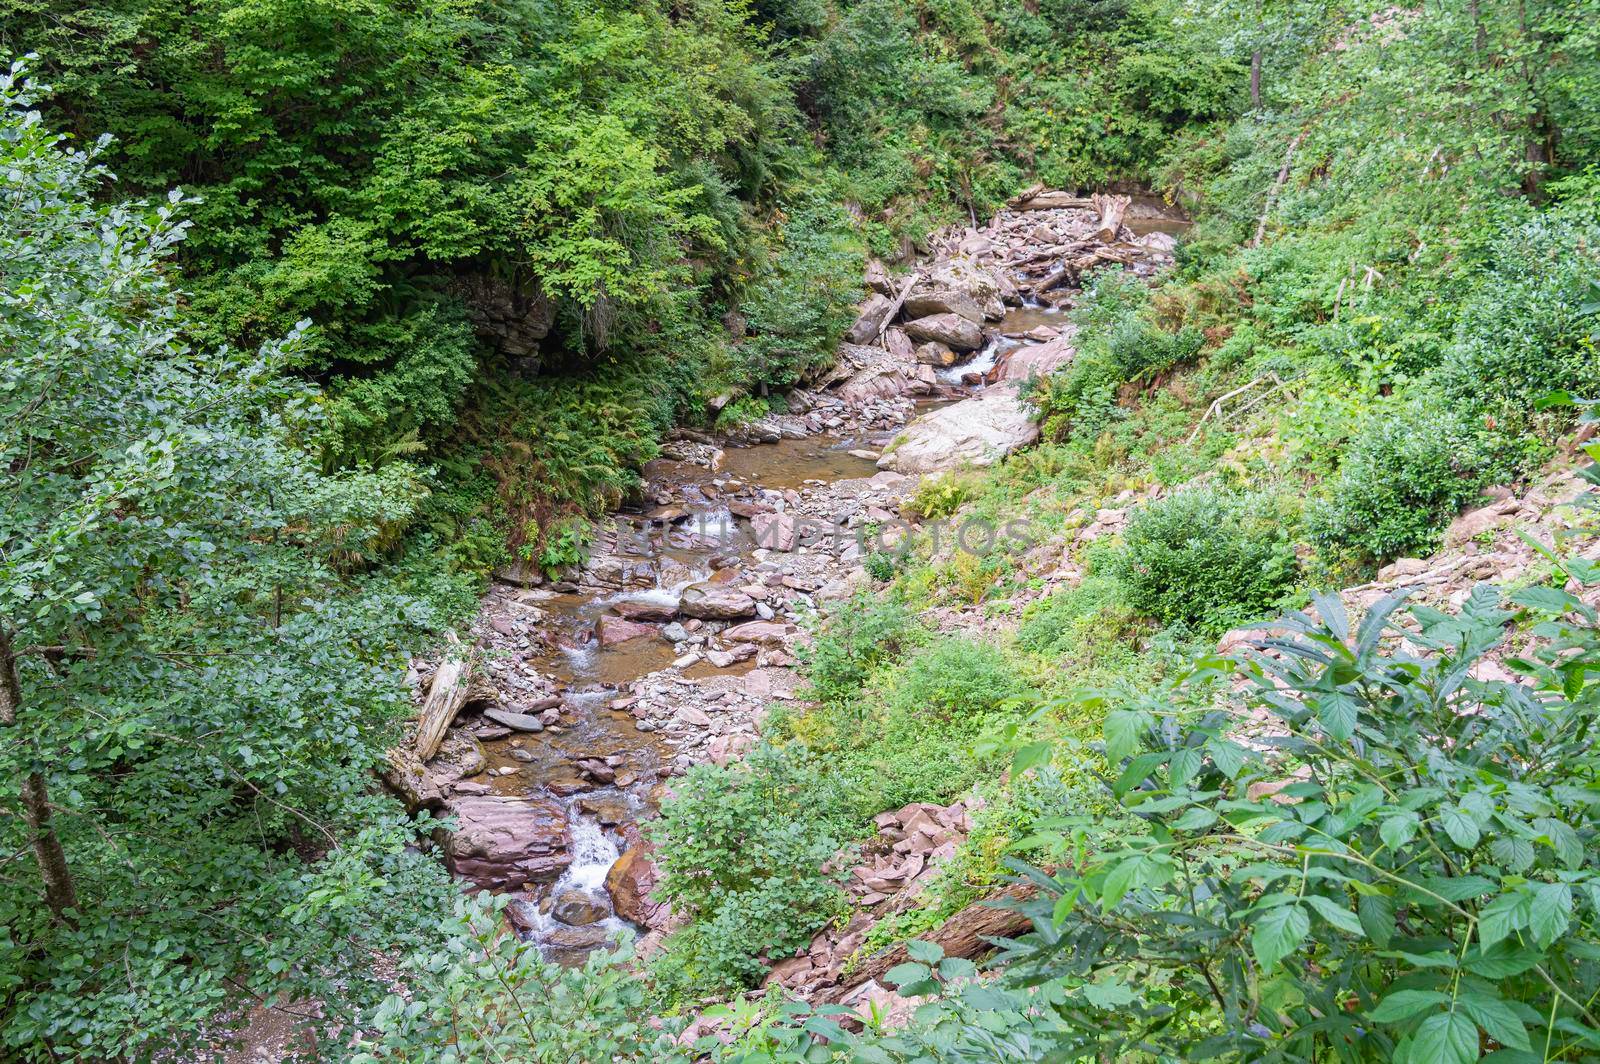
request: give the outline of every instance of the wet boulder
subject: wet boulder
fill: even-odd
[[[447,837],[445,849],[451,871],[485,889],[511,889],[528,882],[553,882],[572,863],[571,839],[564,810],[560,805],[547,799],[468,795],[453,798],[446,807],[447,814],[456,818],[457,828]]]
[[[904,326],[907,335],[920,342],[939,342],[956,351],[972,351],[982,346],[984,339],[982,328],[974,322],[955,314],[946,313],[917,318]]]
[[[658,877],[649,844],[640,841],[622,854],[607,873],[605,884],[617,916],[632,923],[652,929],[665,926],[669,918],[669,907],[651,897]]]
[[[612,608],[617,615],[627,621],[664,623],[674,620],[678,614],[677,603],[643,600],[623,600],[614,604]]]
[[[569,888],[560,892],[554,900],[551,913],[558,922],[571,926],[584,926],[598,923],[610,915],[610,908],[604,899],[590,892],[574,888]]]
[[[651,625],[614,616],[602,615],[597,622],[597,637],[601,648],[609,647],[636,639],[653,636],[657,633],[657,629]]]
[[[940,367],[947,367],[953,365],[958,359],[958,355],[945,344],[935,341],[931,341],[917,346],[915,353],[915,360],[922,365]]]
[[[735,587],[714,581],[704,581],[685,588],[681,596],[680,610],[685,616],[707,620],[732,620],[753,616],[756,612],[754,599]]]

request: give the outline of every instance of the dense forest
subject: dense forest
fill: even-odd
[[[106,0],[0,0],[0,1059],[468,1061],[1600,1061],[1600,465],[1600,0],[681,0]],[[516,787],[516,809],[553,810],[558,862],[490,883],[465,825]],[[665,527],[646,585],[611,575],[617,513]],[[928,432],[999,410],[1018,438],[993,454]],[[705,546],[682,522],[695,499],[761,546]],[[793,532],[796,516],[826,514],[864,539],[832,555]],[[759,463],[810,434],[834,448],[799,472]],[[654,761],[593,740],[613,716]],[[973,550],[941,529],[1020,529]],[[554,630],[568,613],[588,626],[578,647]],[[582,831],[605,857],[582,882]],[[604,885],[603,918],[570,914]]]

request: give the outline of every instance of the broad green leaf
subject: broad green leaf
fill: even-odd
[[[1479,1036],[1476,1024],[1460,1009],[1428,1017],[1419,1027],[1412,1040],[1408,1064],[1471,1064],[1479,1059]]]
[[[1324,919],[1332,925],[1351,934],[1364,935],[1364,929],[1358,915],[1347,908],[1325,897],[1317,895],[1307,895],[1303,900],[1309,905]]]
[[[1448,994],[1435,990],[1403,989],[1387,994],[1378,1005],[1367,1014],[1367,1018],[1375,1023],[1399,1023],[1441,1004],[1448,1004],[1451,999]]]
[[[1310,925],[1309,917],[1305,909],[1295,903],[1267,909],[1256,918],[1252,934],[1252,949],[1262,968],[1270,972],[1285,957],[1295,950],[1307,935]]]
[[[1469,850],[1476,846],[1480,836],[1479,826],[1475,818],[1468,812],[1459,806],[1449,806],[1440,811],[1441,826],[1453,843],[1465,850]]]

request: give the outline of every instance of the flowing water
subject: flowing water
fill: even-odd
[[[626,844],[622,830],[652,814],[660,793],[655,785],[674,752],[656,733],[641,730],[629,711],[611,708],[624,687],[673,663],[674,645],[661,632],[602,647],[597,631],[601,618],[625,602],[675,606],[686,585],[741,573],[758,547],[745,522],[737,521],[729,502],[765,488],[768,505],[783,509],[782,492],[877,473],[875,461],[848,452],[883,440],[814,437],[749,447],[728,447],[715,471],[685,462],[658,460],[646,468],[647,499],[670,498],[668,504],[617,514],[618,551],[628,559],[625,589],[599,594],[522,591],[543,612],[542,642],[532,649],[529,666],[558,683],[565,711],[560,727],[483,742],[492,793],[513,796],[540,794],[559,800],[567,811],[574,863],[548,888],[513,901],[516,926],[554,961],[579,964],[589,951],[614,939],[626,925],[612,913],[604,878]],[[602,905],[607,915],[588,923],[570,924],[560,919],[563,898],[573,891]],[[702,660],[684,671],[685,679],[742,674],[754,666],[754,660],[719,669]],[[606,762],[616,777],[600,787],[576,765],[588,758]]]
[[[685,586],[706,580],[740,579],[758,544],[734,511],[740,500],[760,499],[770,508],[784,510],[786,493],[849,478],[873,476],[876,463],[850,451],[887,444],[888,439],[811,438],[725,449],[717,469],[662,458],[645,467],[646,495],[655,505],[617,514],[622,589],[599,594],[523,591],[543,613],[539,642],[529,651],[529,665],[557,683],[565,709],[560,726],[483,743],[493,794],[544,795],[561,801],[567,812],[574,861],[548,889],[515,899],[516,923],[552,960],[578,964],[592,949],[611,941],[627,926],[613,912],[605,882],[607,873],[660,798],[659,780],[675,751],[616,702],[621,689],[674,663],[675,647],[661,632],[602,647],[598,634],[601,618],[626,602],[675,606]],[[980,350],[936,374],[950,388],[946,398],[918,405],[924,410],[940,407],[982,381],[1007,353],[1033,341],[1024,335],[1041,326],[1059,330],[1066,326],[1065,308],[1034,303],[1009,309]],[[684,679],[739,675],[755,667],[754,659],[720,669],[704,659],[683,670]],[[1182,231],[1188,222],[1146,215],[1126,222],[1135,234]],[[603,761],[615,777],[599,787],[576,766],[584,759]]]

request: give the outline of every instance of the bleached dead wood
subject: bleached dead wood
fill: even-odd
[[[1097,235],[1102,242],[1109,243],[1114,242],[1121,228],[1126,211],[1132,202],[1129,196],[1106,195],[1096,194],[1091,199],[1091,204],[1099,216]]]
[[[468,699],[471,670],[471,655],[463,650],[457,638],[452,633],[447,636],[447,646],[444,657],[434,674],[418,718],[415,747],[419,761],[426,762],[436,753],[450,724]]]
[[[883,337],[889,326],[894,322],[910,292],[923,276],[921,271],[913,271],[892,302],[878,329],[877,335],[874,339],[879,345],[886,348]]]
[[[1026,198],[1020,198],[1011,204],[1012,209],[1018,211],[1052,210],[1059,209],[1096,209],[1091,199],[1060,191],[1040,191]]]
[[[1264,238],[1269,217],[1277,198],[1288,178],[1295,152],[1309,131],[1309,126],[1299,132],[1290,143],[1279,171],[1270,189],[1254,235],[1248,245],[1252,248],[1259,247]]]

